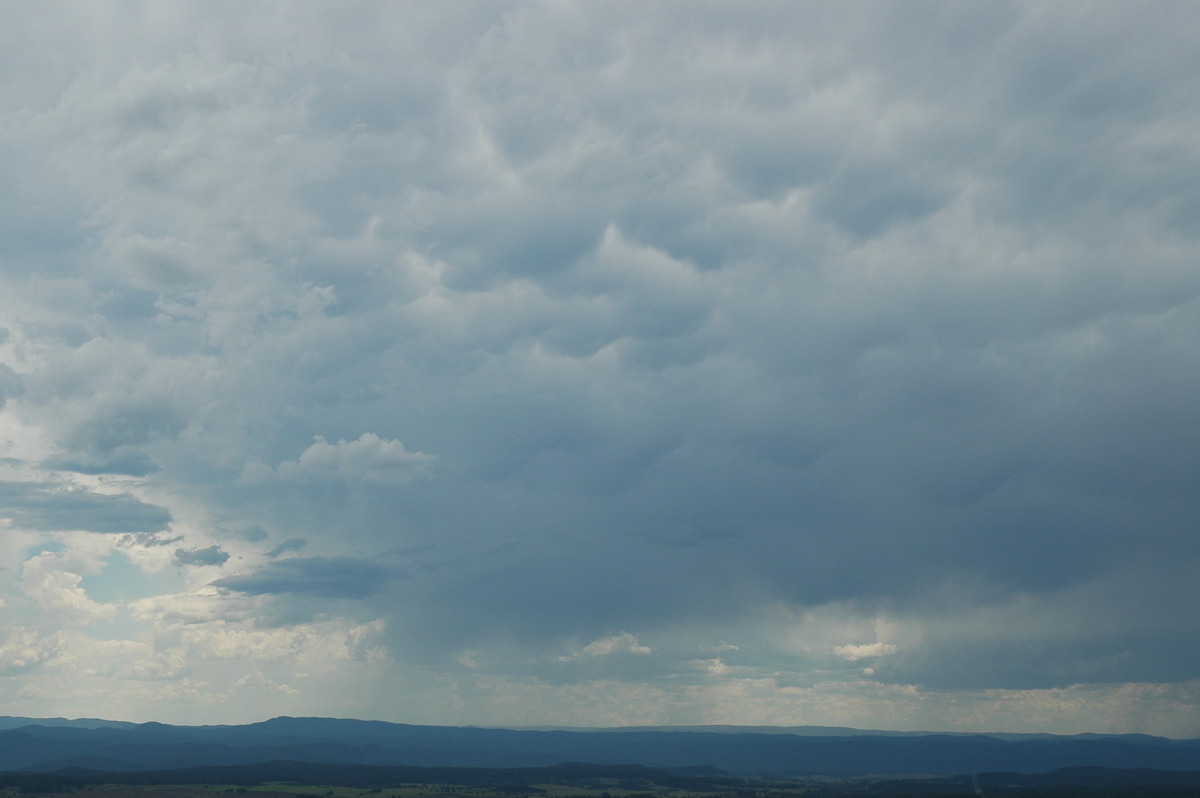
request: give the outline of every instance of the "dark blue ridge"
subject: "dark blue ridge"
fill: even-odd
[[[1200,740],[1176,740],[1138,735],[1104,735],[840,734],[829,736],[789,733],[743,732],[732,726],[714,730],[524,730],[415,725],[343,719],[281,717],[254,724],[222,726],[179,726],[155,723],[100,725],[47,724],[36,720],[0,731],[0,771],[52,772],[72,768],[111,772],[164,770],[206,766],[240,766],[283,760],[316,764],[474,768],[542,768],[568,763],[596,765],[638,765],[660,769],[709,768],[740,776],[777,777],[817,776],[850,777],[884,774],[1045,773],[1066,768],[1105,768],[1200,771]]]

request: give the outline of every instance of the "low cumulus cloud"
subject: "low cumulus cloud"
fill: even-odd
[[[834,652],[837,656],[850,661],[881,657],[893,654],[897,651],[897,646],[889,643],[875,642],[877,643],[844,645],[835,647]]]
[[[63,653],[65,647],[60,635],[43,636],[35,629],[19,626],[6,629],[0,641],[0,674],[9,676],[33,671]]]
[[[88,595],[81,583],[83,574],[91,569],[77,561],[68,553],[45,552],[29,558],[23,565],[21,571],[20,587],[25,596],[37,606],[42,617],[62,627],[84,626],[92,622],[111,619],[116,613],[115,606],[95,601]]]
[[[320,436],[315,436],[315,442],[304,451],[296,461],[283,461],[274,470],[273,475],[276,479],[303,482],[368,482],[386,485],[403,483],[419,477],[427,476],[434,457],[423,453],[407,451],[402,441],[382,439],[374,433],[365,433],[353,441],[340,440],[332,445]],[[250,469],[246,476],[250,482],[270,474],[260,469]]]
[[[641,655],[647,655],[653,653],[651,648],[641,644],[636,636],[627,632],[623,632],[619,634],[595,640],[582,647],[575,657],[602,657],[622,653]]]

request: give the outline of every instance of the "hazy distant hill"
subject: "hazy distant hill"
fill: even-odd
[[[636,764],[661,768],[709,766],[734,774],[766,776],[904,774],[956,774],[995,771],[1043,773],[1062,768],[1089,767],[1200,770],[1200,740],[1172,740],[1141,735],[992,735],[859,732],[847,729],[813,731],[698,727],[687,729],[546,730],[421,726],[370,721],[280,717],[260,723],[236,726],[183,726],[10,718],[0,719],[0,770],[54,771],[69,768],[111,771],[161,770],[213,765],[241,765],[283,760],[337,764],[444,767],[543,767],[569,762]]]
[[[31,725],[48,726],[61,726],[81,728],[120,727],[131,727],[139,725],[135,723],[88,718],[71,719],[61,718],[43,718],[37,719],[8,716],[0,716],[0,729],[13,729]]]

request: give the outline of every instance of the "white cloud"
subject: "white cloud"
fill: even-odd
[[[78,626],[112,618],[116,611],[116,606],[94,602],[80,585],[82,576],[79,572],[81,565],[68,556],[47,552],[35,556],[24,562],[20,584],[23,593],[36,604],[45,619],[53,618],[59,625]]]
[[[307,481],[362,481],[383,484],[400,484],[428,474],[435,457],[419,452],[407,451],[402,441],[382,439],[374,433],[365,433],[353,441],[340,440],[335,444],[330,444],[322,436],[316,436],[314,443],[303,452],[297,461],[285,461],[275,468],[275,477],[284,480]]]
[[[233,689],[249,687],[256,691],[286,695],[299,695],[301,691],[286,684],[277,682],[264,675],[261,670],[256,669],[234,682]]]
[[[43,635],[35,629],[21,626],[9,627],[0,643],[0,672],[8,676],[33,671],[60,656],[64,649],[63,637],[58,634]]]
[[[594,640],[581,648],[579,654],[588,657],[602,657],[622,653],[641,655],[647,655],[652,653],[652,649],[640,643],[637,636],[627,632],[622,632],[618,634]]]
[[[876,642],[867,644],[854,644],[835,646],[834,653],[838,656],[849,661],[857,661],[863,659],[883,657],[896,653],[898,649],[895,644]]]
[[[138,599],[130,602],[129,607],[134,618],[141,622],[154,623],[168,628],[178,626],[186,627],[207,622],[234,622],[246,619],[254,610],[253,600],[233,595],[226,595],[208,587],[192,592],[178,592]]]

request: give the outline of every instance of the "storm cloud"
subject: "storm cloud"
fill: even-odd
[[[390,580],[399,576],[396,571],[374,561],[345,557],[320,557],[304,558],[294,557],[267,563],[251,573],[224,577],[212,582],[215,586],[251,595],[287,593],[309,594],[329,598],[363,598],[377,592]]]
[[[171,519],[170,513],[162,507],[146,503],[127,493],[101,493],[74,486],[48,482],[26,482],[0,481],[0,518],[6,518],[13,526],[38,531],[58,531],[81,530],[105,533],[153,533],[166,529]]]
[[[9,712],[226,723],[280,714],[361,716],[413,722],[511,724],[729,723],[1200,735],[1200,586],[1200,150],[1199,13],[1189,5],[987,4],[614,3],[175,5],[14,6],[0,48],[0,286],[0,504],[7,568],[0,575]],[[114,553],[142,582],[105,602],[85,589],[115,579]]]
[[[214,545],[200,549],[193,549],[189,550],[180,548],[175,550],[174,560],[177,565],[221,565],[229,559],[229,554],[218,546]]]

